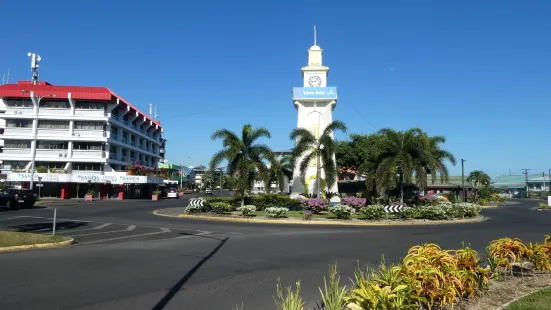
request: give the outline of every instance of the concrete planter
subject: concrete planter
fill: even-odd
[[[85,201],[93,201],[93,196],[88,194],[86,194],[85,197]]]
[[[159,199],[158,195],[152,195],[152,201],[158,201],[158,197]]]

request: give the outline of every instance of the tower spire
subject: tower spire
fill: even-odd
[[[314,45],[317,45],[317,36],[316,31],[316,27],[314,24]]]

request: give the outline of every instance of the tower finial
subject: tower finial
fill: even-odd
[[[316,36],[317,38],[316,31],[316,27],[314,24],[314,45],[317,45],[317,39]]]

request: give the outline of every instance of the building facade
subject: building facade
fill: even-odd
[[[297,123],[297,128],[304,128],[312,132],[315,137],[319,138],[326,126],[332,122],[332,112],[336,105],[337,101],[337,91],[336,87],[327,87],[327,77],[329,68],[322,64],[322,57],[323,51],[316,43],[314,38],[314,44],[308,51],[308,65],[302,68],[303,83],[303,87],[298,87],[293,89],[293,103],[298,112]],[[317,183],[321,181],[321,186],[324,187],[324,174],[322,169],[322,180],[316,180],[317,163],[314,159],[310,164],[306,174],[305,181],[301,181],[299,166],[301,160],[297,160],[293,177],[293,186],[291,195],[293,198],[298,197],[301,193],[305,193],[307,187],[309,194],[314,193]],[[335,180],[333,187],[326,190],[332,192],[337,192],[337,180]]]
[[[106,87],[55,86],[43,81],[36,84],[26,81],[21,81],[16,84],[7,84],[0,86],[0,123],[2,134],[3,148],[0,154],[1,166],[4,181],[14,186],[28,187],[30,183],[33,158],[35,163],[34,183],[42,185],[42,196],[66,198],[82,196],[83,188],[94,188],[99,198],[123,198],[144,197],[150,194],[155,185],[163,183],[162,179],[151,176],[126,175],[126,167],[130,164],[137,164],[149,169],[156,167],[160,159],[160,150],[163,143],[162,134],[163,130],[160,123],[136,108]],[[87,186],[78,186],[85,182]]]

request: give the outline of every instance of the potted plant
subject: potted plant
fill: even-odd
[[[158,201],[160,196],[161,192],[160,190],[154,190],[152,193],[152,201]]]
[[[91,188],[86,192],[85,197],[85,201],[93,201],[93,197],[95,194],[95,190]]]

